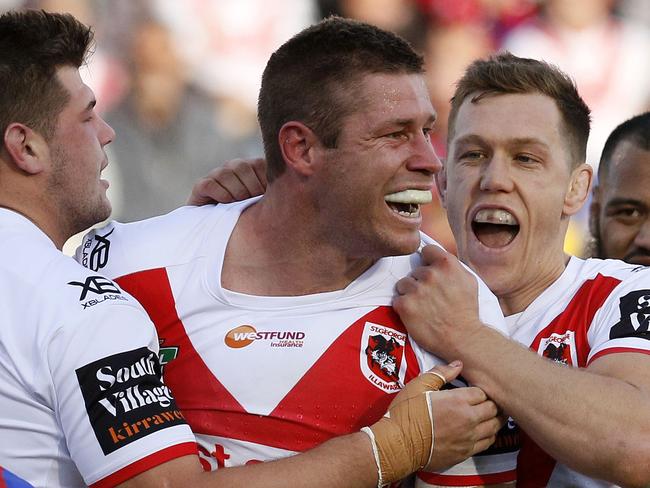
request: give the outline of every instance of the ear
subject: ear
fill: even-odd
[[[37,174],[43,171],[47,166],[49,159],[49,147],[44,137],[24,124],[13,122],[7,127],[4,134],[4,142],[5,148],[11,159],[19,169],[28,174]]]
[[[593,170],[591,166],[587,164],[582,164],[572,171],[567,191],[564,200],[563,214],[569,216],[576,214],[581,209],[588,197],[593,175]]]
[[[315,150],[320,144],[320,140],[312,130],[301,122],[295,121],[291,121],[284,124],[281,128],[278,135],[278,141],[286,166],[301,175],[308,176],[314,172],[315,168]]]
[[[446,208],[446,199],[447,183],[447,179],[446,160],[441,159],[442,164],[442,168],[439,172],[435,174],[435,182],[438,193],[443,207]]]

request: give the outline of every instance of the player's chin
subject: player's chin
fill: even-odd
[[[387,247],[389,248],[389,253],[386,255],[391,255],[395,256],[412,254],[420,248],[421,238],[419,231],[403,233],[399,236],[396,236],[392,239]]]
[[[100,198],[94,212],[94,218],[97,222],[95,223],[101,222],[108,219],[112,212],[112,205],[105,193]]]

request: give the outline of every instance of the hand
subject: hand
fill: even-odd
[[[266,161],[260,157],[256,159],[236,159],[228,161],[224,165],[214,169],[196,183],[186,204],[199,206],[212,203],[229,203],[242,200],[263,194],[267,186],[266,173]]]
[[[452,466],[476,454],[485,450],[495,442],[496,435],[504,423],[503,418],[498,416],[499,412],[495,403],[489,399],[482,389],[475,387],[463,387],[432,393],[431,398],[435,436],[433,455],[430,462],[424,469],[428,471],[438,471]]]
[[[398,281],[396,287],[397,295],[393,300],[393,308],[399,314],[409,333],[417,343],[430,352],[447,360],[458,357],[455,352],[455,341],[460,341],[476,327],[483,327],[479,320],[478,307],[478,287],[476,279],[454,256],[435,245],[430,245],[423,248],[421,253],[423,265],[413,270],[409,276]]]
[[[373,440],[381,483],[396,481],[419,469],[435,470],[453,465],[486,448],[493,443],[500,425],[495,404],[488,399],[480,388],[463,388],[445,391],[437,391],[445,382],[441,378],[448,380],[456,379],[462,368],[462,363],[455,362],[450,365],[441,365],[409,382],[392,402],[385,417],[365,431]]]

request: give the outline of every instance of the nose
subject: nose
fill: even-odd
[[[433,175],[442,170],[442,164],[435,151],[430,138],[427,134],[422,133],[413,138],[413,153],[407,163],[407,168],[412,171],[417,171],[425,173],[428,175]]]
[[[638,248],[644,249],[650,252],[650,215],[646,215],[645,219],[639,228],[639,230],[634,239],[634,245]]]
[[[507,159],[495,153],[492,157],[484,162],[481,168],[480,190],[488,192],[508,192],[513,190],[513,182],[510,173],[510,166]]]
[[[103,118],[99,117],[100,126],[98,130],[98,136],[102,147],[106,145],[111,143],[114,139],[116,135],[114,130]]]

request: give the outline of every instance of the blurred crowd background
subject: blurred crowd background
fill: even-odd
[[[122,0],[0,0],[0,10],[23,7],[69,12],[94,27],[98,46],[84,76],[98,97],[98,109],[118,134],[109,148],[110,197],[114,203],[113,218],[126,222],[164,213],[184,203],[195,180],[229,158],[261,156],[262,148],[256,121],[256,98],[261,74],[268,57],[284,41],[316,20],[331,14],[359,19],[402,34],[426,57],[431,98],[440,116],[435,135],[436,152],[444,157],[448,103],[456,81],[469,62],[504,48],[518,55],[543,59],[558,65],[575,79],[580,91],[592,110],[593,126],[587,159],[596,169],[601,149],[609,132],[623,120],[650,108],[650,0]],[[454,245],[443,210],[437,202],[425,209],[425,231],[454,251]],[[565,247],[579,256],[588,237],[586,210],[572,223]]]

